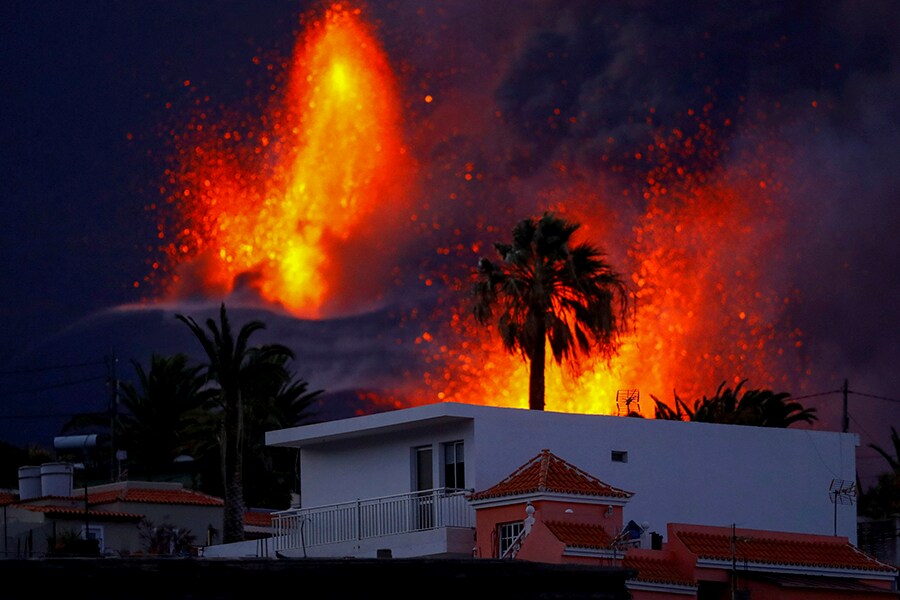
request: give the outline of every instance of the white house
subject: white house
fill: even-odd
[[[625,521],[641,523],[663,536],[671,522],[844,536],[856,544],[856,510],[854,504],[837,502],[829,491],[835,483],[856,481],[855,451],[859,441],[855,434],[797,429],[767,428],[517,409],[453,403],[439,403],[267,432],[266,445],[299,448],[301,481],[300,506],[276,517],[277,536],[265,553],[277,551],[286,556],[375,556],[380,553],[398,557],[470,555],[474,544],[474,512],[462,490],[477,491],[493,486],[545,448],[614,486],[634,493],[623,509]],[[206,547],[205,557],[259,554],[259,542],[231,547]]]

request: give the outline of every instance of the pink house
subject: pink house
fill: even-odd
[[[635,600],[674,599],[723,600],[737,598],[792,600],[882,599],[897,598],[897,569],[867,556],[844,537],[701,525],[668,523],[665,536],[647,530],[647,524],[623,523],[623,507],[634,494],[603,482],[545,449],[496,485],[472,494],[469,499],[476,511],[476,556],[487,558],[510,558],[548,563],[623,566],[635,572],[628,585]]]

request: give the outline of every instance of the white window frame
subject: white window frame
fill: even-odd
[[[523,531],[525,526],[524,521],[516,521],[512,522],[500,523],[497,525],[498,545],[498,557],[502,557],[508,550]]]

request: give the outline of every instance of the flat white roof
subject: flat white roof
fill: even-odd
[[[376,433],[383,433],[431,426],[437,423],[461,420],[473,420],[478,412],[485,410],[505,410],[495,407],[448,402],[437,403],[318,423],[299,426],[267,432],[265,437],[266,445],[271,446],[300,448],[318,443],[366,436]]]

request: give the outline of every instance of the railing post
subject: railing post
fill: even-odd
[[[360,499],[356,499],[356,539],[361,541],[362,533],[362,527],[361,518],[362,520],[361,511],[361,503]]]

